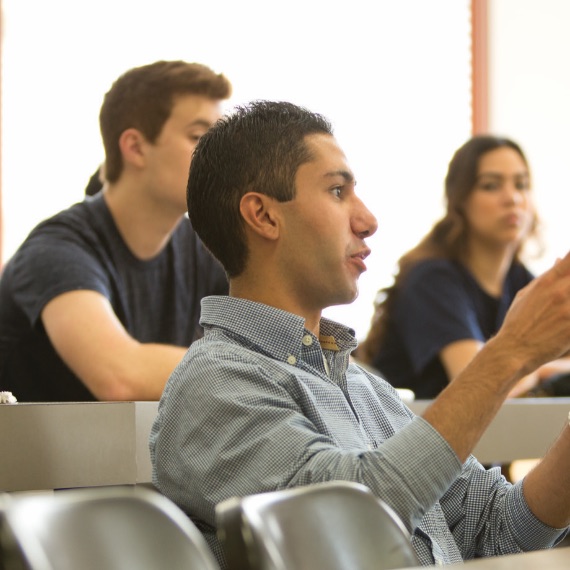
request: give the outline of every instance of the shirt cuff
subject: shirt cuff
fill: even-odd
[[[523,488],[523,481],[521,480],[514,485],[507,497],[506,513],[514,534],[519,544],[523,544],[525,550],[538,550],[550,547],[562,539],[569,530],[566,528],[553,528],[547,525],[538,519],[530,509],[524,497]]]

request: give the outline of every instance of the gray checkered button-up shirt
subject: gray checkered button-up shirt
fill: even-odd
[[[412,415],[389,384],[348,361],[356,343],[352,330],[326,319],[321,320],[320,340],[304,328],[303,318],[261,304],[230,297],[208,297],[202,300],[202,322],[206,336],[193,344],[168,381],[150,437],[154,484],[189,514],[198,525],[222,563],[220,548],[215,536],[214,505],[227,498],[331,480],[345,480],[363,483],[395,510],[412,534],[413,546],[423,564],[447,564],[479,556],[504,554],[548,547],[564,534],[541,523],[530,511],[524,499],[521,484],[511,485],[500,476],[499,469],[485,470],[472,456],[462,465],[444,439],[423,419]]]

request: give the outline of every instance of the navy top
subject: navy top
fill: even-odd
[[[380,350],[373,364],[393,386],[413,390],[417,398],[432,398],[437,396],[449,382],[447,375],[439,356],[440,351],[446,346],[458,340],[472,339],[485,342],[498,331],[517,292],[533,279],[533,275],[520,263],[514,262],[506,277],[501,298],[496,298],[485,292],[466,268],[459,263],[443,259],[429,259],[421,262],[413,268],[395,293],[392,309]]]
[[[208,295],[225,294],[228,289],[225,273],[217,261],[210,255],[196,235],[187,217],[181,220],[164,249],[152,259],[143,261],[134,256],[124,243],[101,192],[43,222],[34,229],[4,269],[0,282],[0,389],[12,391],[19,401],[77,401],[94,400],[93,396],[61,359],[49,341],[40,317],[47,302],[64,293],[75,290],[90,290],[98,292],[108,299],[117,317],[131,336],[141,342],[187,346],[203,334],[199,321],[201,298]]]

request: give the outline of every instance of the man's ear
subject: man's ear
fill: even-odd
[[[271,197],[257,192],[248,192],[241,198],[240,205],[240,212],[248,228],[256,234],[266,239],[275,240],[279,235],[279,219],[278,214],[277,201]]]
[[[129,163],[139,167],[144,166],[144,149],[146,144],[148,144],[145,138],[140,131],[134,128],[129,128],[122,132],[119,138],[119,146],[125,163]]]

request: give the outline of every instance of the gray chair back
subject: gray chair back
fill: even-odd
[[[215,507],[218,535],[222,543],[229,570],[381,570],[420,566],[419,561],[411,545],[410,536],[393,510],[373,495],[368,488],[357,483],[334,481],[227,500]]]
[[[220,570],[202,535],[181,509],[165,497],[150,489],[137,487],[117,487],[82,490],[65,490],[43,495],[4,495],[0,509],[0,549],[2,570],[165,570]]]

